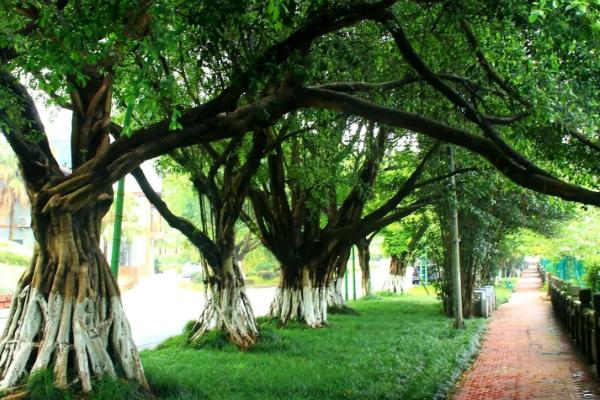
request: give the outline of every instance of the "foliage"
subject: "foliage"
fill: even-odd
[[[191,274],[190,279],[193,283],[200,284],[204,283],[204,280],[202,272],[195,272]]]
[[[477,287],[488,284],[500,273],[504,276],[510,274],[515,264],[516,249],[507,243],[515,232],[524,227],[548,235],[556,232],[561,222],[571,215],[570,210],[563,202],[518,187],[493,171],[484,171],[480,169],[469,173],[460,175],[457,179],[457,202],[460,243],[460,264],[462,280],[463,312],[467,317],[471,312],[473,290]],[[445,302],[447,314],[451,315],[452,281],[451,264],[450,210],[453,200],[447,198],[436,205],[436,217],[439,232],[431,232],[427,248],[430,257],[440,270],[440,279],[435,283],[437,292]],[[461,152],[457,152],[459,168],[472,164],[478,165],[471,155]],[[447,168],[445,160],[440,160],[439,168]]]
[[[597,256],[586,258],[585,263],[585,273],[584,277],[587,287],[591,289],[593,293],[600,292],[600,256],[596,255]]]
[[[511,238],[511,246],[517,254],[524,255],[537,255],[553,261],[558,261],[566,256],[573,256],[583,260],[587,267],[588,260],[592,261],[597,257],[600,246],[600,231],[591,227],[597,227],[600,223],[600,212],[595,208],[590,208],[586,209],[578,209],[571,218],[561,224],[560,228],[552,235],[544,235],[538,234],[527,229],[523,229],[515,233]]]
[[[0,145],[0,215],[5,216],[12,216],[15,204],[17,203],[24,207],[28,206],[29,200],[22,180],[19,174],[17,158],[7,144],[3,142]],[[8,223],[13,224],[12,220]]]
[[[499,284],[495,285],[496,299],[496,306],[498,307],[508,302],[512,296],[513,290],[506,287],[505,280],[502,280]],[[514,288],[516,286],[517,278],[509,278]]]
[[[143,352],[142,357],[145,370],[158,399],[194,399],[201,398],[224,399],[240,398],[249,399],[387,399],[391,398],[414,399],[429,399],[446,394],[469,363],[475,348],[473,344],[480,337],[485,320],[475,320],[468,322],[466,331],[457,331],[452,328],[452,322],[440,314],[438,301],[428,296],[408,294],[406,295],[352,303],[352,307],[360,312],[359,316],[333,315],[329,326],[319,330],[305,329],[283,329],[262,320],[263,340],[245,353],[205,349],[200,352],[186,347],[186,341],[170,339],[157,349]]]
[[[29,264],[30,257],[22,254],[12,252],[4,249],[0,249],[0,263],[2,264],[15,265],[25,267]]]
[[[262,271],[268,271],[273,273],[278,270],[279,266],[277,261],[275,258],[268,250],[261,246],[258,247],[258,248],[251,252],[245,257],[243,265],[244,270],[246,273],[250,273],[254,272],[258,273]]]
[[[262,271],[258,271],[257,275],[262,279],[265,280],[271,280],[275,278],[276,276],[277,275],[273,272],[268,270],[261,270]]]
[[[126,192],[124,197],[122,221],[122,238],[126,239],[130,241],[136,236],[141,235],[142,229],[139,223],[139,217],[138,213],[141,208],[141,204],[140,200],[135,193],[130,192]],[[108,243],[112,243],[115,215],[115,204],[114,202],[103,220],[102,238]]]

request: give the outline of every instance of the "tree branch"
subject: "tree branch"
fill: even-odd
[[[221,256],[218,249],[205,233],[202,232],[186,219],[173,214],[166,204],[154,190],[146,178],[142,170],[138,166],[132,173],[149,202],[153,205],[170,226],[179,231],[200,251],[211,267],[216,268],[221,268]]]
[[[569,201],[574,201],[586,204],[600,205],[600,192],[592,191],[551,177],[547,174],[538,174],[527,170],[503,150],[500,146],[488,139],[474,134],[464,129],[456,128],[433,119],[387,107],[380,106],[368,101],[344,94],[331,91],[303,88],[299,95],[301,106],[323,108],[334,110],[360,116],[369,120],[424,134],[432,138],[460,146],[484,157],[502,173],[517,184],[541,193],[557,196]]]

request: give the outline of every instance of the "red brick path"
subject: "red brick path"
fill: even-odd
[[[479,357],[469,371],[465,373],[456,391],[454,400],[545,399],[565,400],[570,399],[600,399],[598,380],[592,375],[590,366],[582,362],[568,336],[553,315],[550,302],[543,299],[543,293],[539,291],[542,282],[536,269],[531,268],[524,271],[518,283],[517,288],[510,301],[497,311],[490,322]]]

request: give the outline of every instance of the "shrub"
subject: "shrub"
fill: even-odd
[[[204,275],[200,272],[195,272],[191,274],[190,279],[193,283],[200,284],[204,283],[203,276]]]
[[[594,293],[600,291],[600,257],[593,257],[585,260],[585,272],[584,279],[587,285]]]
[[[275,278],[276,276],[276,274],[275,273],[271,271],[267,271],[263,270],[264,271],[259,271],[258,274],[259,277],[264,280],[271,280]]]
[[[276,265],[272,263],[267,262],[263,262],[261,263],[256,265],[255,268],[255,269],[258,273],[266,271],[271,272],[276,268]]]
[[[0,251],[0,263],[21,266],[26,267],[30,261],[30,257],[25,255],[20,254],[7,251]]]

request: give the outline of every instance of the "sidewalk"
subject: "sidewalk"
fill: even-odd
[[[552,311],[550,302],[542,300],[541,280],[536,269],[531,268],[524,271],[510,302],[501,307],[495,314],[489,325],[479,357],[469,371],[464,374],[453,400],[540,399],[548,400],[587,399],[600,399],[598,379],[591,374],[591,367],[582,362],[568,336],[561,328]]]

